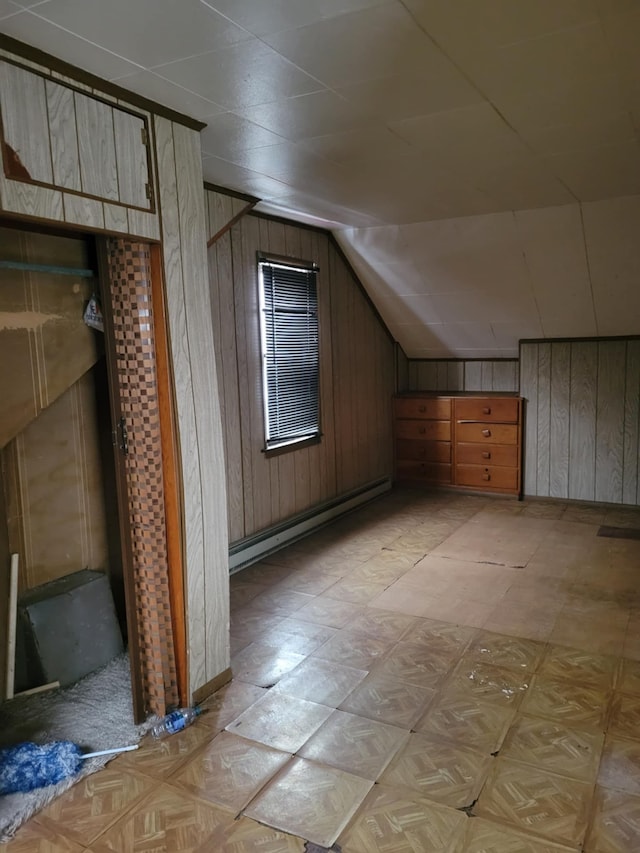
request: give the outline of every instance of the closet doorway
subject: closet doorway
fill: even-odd
[[[22,225],[2,223],[0,232],[0,393],[3,403],[0,424],[1,491],[0,502],[0,601],[7,601],[9,554],[19,553],[19,587],[22,592],[87,568],[106,573],[120,626],[130,652],[134,716],[137,722],[185,699],[186,677],[182,544],[178,462],[159,247],[128,239],[27,229]],[[101,299],[105,332],[88,327],[82,316],[91,297]],[[2,674],[7,646],[0,631]]]

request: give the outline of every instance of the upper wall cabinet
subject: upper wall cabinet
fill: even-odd
[[[153,196],[149,149],[149,136],[146,117],[5,60],[0,60],[0,106],[2,121],[2,149],[5,178],[54,188],[111,203],[150,212],[155,210]]]

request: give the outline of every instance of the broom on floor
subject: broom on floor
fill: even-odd
[[[83,760],[93,757],[138,749],[138,744],[88,753],[83,753],[78,745],[69,741],[57,741],[43,745],[27,742],[0,750],[0,795],[23,793],[39,788],[55,784],[77,774],[80,770]]]

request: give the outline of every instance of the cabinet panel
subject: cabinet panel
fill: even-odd
[[[519,400],[515,398],[460,398],[455,400],[455,414],[456,420],[463,420],[489,422],[518,423]]]
[[[473,423],[456,423],[456,440],[466,442],[490,444],[517,444],[518,440],[518,426],[515,424],[495,424]]]
[[[445,463],[429,462],[409,462],[403,461],[397,463],[396,472],[397,480],[420,480],[435,484],[446,485],[451,483],[451,465]]]
[[[468,465],[457,464],[456,469],[456,481],[457,485],[488,488],[488,489],[513,490],[518,489],[518,472],[516,468],[492,466]]]
[[[518,450],[517,445],[497,445],[458,443],[456,446],[456,462],[458,465],[463,464],[471,464],[514,467],[518,467]]]
[[[398,439],[424,439],[446,441],[450,440],[451,436],[451,426],[449,421],[398,420],[396,423],[396,430],[395,434]]]
[[[396,418],[423,418],[441,420],[449,420],[451,416],[451,399],[400,398],[396,398],[394,402],[394,410]]]
[[[447,441],[431,441],[409,440],[404,439],[396,441],[396,456],[397,460],[416,461],[451,462],[451,443]]]

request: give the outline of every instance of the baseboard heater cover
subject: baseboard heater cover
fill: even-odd
[[[229,553],[229,568],[231,573],[238,571],[293,542],[302,538],[338,517],[385,493],[391,489],[391,481],[389,477],[315,508],[307,513],[295,517],[287,522],[261,534],[242,540],[231,547]]]

